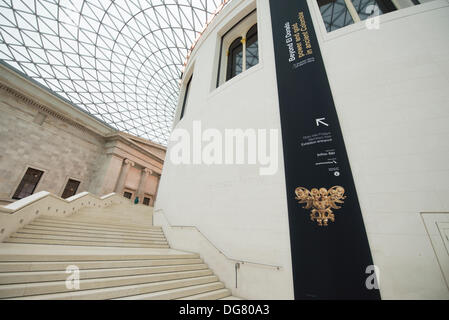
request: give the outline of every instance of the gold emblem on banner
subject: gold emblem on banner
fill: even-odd
[[[335,216],[332,209],[338,209],[342,208],[336,204],[343,204],[346,197],[344,195],[345,191],[343,187],[339,186],[334,186],[329,189],[323,188],[318,189],[316,188],[309,190],[303,187],[297,187],[295,190],[296,197],[294,198],[301,204],[306,204],[302,207],[306,209],[311,209],[310,219],[317,222],[319,226],[327,226],[329,221],[335,222]]]

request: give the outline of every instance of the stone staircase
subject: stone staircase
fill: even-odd
[[[152,226],[150,213],[144,210],[138,211],[139,206],[117,205],[103,209],[85,209],[69,217],[58,217],[42,215],[10,236],[4,243],[0,243],[0,299],[209,299],[232,299],[230,292],[201,259],[198,254],[170,249],[161,227]],[[65,284],[72,271],[77,267],[79,271],[79,289],[72,289]]]
[[[89,220],[76,217],[62,218],[57,218],[49,216],[41,216],[11,235],[5,242],[12,243],[68,245],[119,247],[158,248],[169,248],[168,244],[160,227],[116,224],[113,224],[93,219]]]

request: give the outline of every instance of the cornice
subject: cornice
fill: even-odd
[[[106,141],[110,142],[113,141],[119,141],[129,146],[156,161],[162,164],[164,164],[164,159],[162,159],[144,148],[143,148],[133,141],[119,133],[117,133],[106,137]]]
[[[0,63],[0,88],[26,103],[37,108],[41,111],[74,126],[83,131],[88,131],[104,137],[118,131],[76,106],[59,96],[55,93],[46,88],[4,63]]]

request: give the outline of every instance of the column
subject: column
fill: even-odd
[[[246,34],[243,34],[242,37],[241,41],[242,45],[242,72],[243,72],[247,69],[246,66]]]
[[[119,178],[116,185],[115,192],[118,194],[123,195],[123,192],[125,184],[129,171],[130,167],[135,165],[136,164],[132,161],[128,159],[124,159]]]
[[[156,190],[154,196],[152,197],[150,205],[154,207],[154,204],[156,200],[158,192],[159,185],[160,181],[160,177],[162,177],[160,175],[156,175],[157,177],[157,181]]]
[[[141,172],[141,175],[137,192],[137,196],[139,197],[139,203],[142,203],[143,201],[145,190],[145,188],[148,176],[152,174],[153,172],[152,170],[147,168],[143,168]]]

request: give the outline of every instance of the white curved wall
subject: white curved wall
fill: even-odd
[[[338,113],[360,201],[374,261],[379,267],[382,298],[449,298],[448,288],[420,214],[424,211],[449,212],[449,199],[446,195],[449,190],[448,148],[449,134],[449,36],[449,3],[445,0],[439,0],[397,11],[380,17],[380,30],[368,30],[362,22],[327,34],[315,1],[309,0],[309,4]],[[226,285],[246,298],[293,299],[289,235],[280,126],[271,24],[268,1],[257,0],[257,10],[260,60],[259,64],[215,89],[221,35],[255,6],[252,1],[234,0],[216,18],[195,48],[186,70],[184,83],[194,71],[184,118],[174,126],[192,131],[193,120],[200,120],[203,128],[279,129],[279,169],[275,175],[261,176],[257,165],[175,165],[166,157],[155,210],[163,212],[172,225],[195,226],[227,255],[233,258],[283,266],[281,270],[266,269],[257,280],[248,276],[239,279],[239,289],[228,281]],[[185,82],[177,114],[179,120]],[[168,145],[169,154],[174,143]]]

